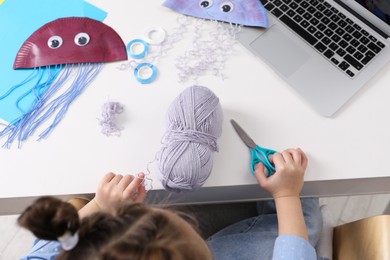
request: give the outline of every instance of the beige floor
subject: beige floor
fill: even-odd
[[[335,223],[340,224],[346,223],[366,217],[383,214],[386,209],[389,210],[387,207],[390,200],[390,194],[385,194],[381,195],[357,196],[325,198],[320,198],[321,204],[327,204],[332,211]],[[0,260],[14,260],[19,259],[19,257],[27,252],[30,248],[34,238],[30,233],[20,228],[15,224],[17,216],[12,214],[11,216],[0,216]],[[390,212],[385,212],[389,214]]]

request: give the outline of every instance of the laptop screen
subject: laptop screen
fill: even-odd
[[[388,25],[390,25],[390,0],[356,0],[356,2],[357,2],[376,16],[381,20]]]

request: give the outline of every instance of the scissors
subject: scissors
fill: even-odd
[[[248,135],[234,120],[230,121],[237,133],[244,143],[249,147],[251,154],[251,163],[250,167],[251,167],[252,174],[254,174],[255,166],[260,162],[263,164],[266,170],[265,173],[268,177],[272,175],[275,171],[275,169],[274,165],[270,162],[269,157],[271,155],[275,153],[276,153],[276,151],[258,146]]]

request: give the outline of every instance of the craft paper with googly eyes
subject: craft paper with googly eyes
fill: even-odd
[[[88,18],[80,17],[68,17],[58,19],[46,24],[33,33],[24,43],[21,47],[16,57],[14,65],[14,69],[25,68],[33,68],[51,65],[66,64],[72,64],[92,62],[108,62],[127,59],[127,53],[125,45],[119,35],[110,27],[99,21]]]
[[[42,123],[52,118],[52,123],[39,135],[39,139],[45,138],[62,119],[71,104],[93,80],[99,73],[104,63],[122,60],[127,60],[126,46],[118,34],[110,27],[97,20],[84,17],[66,17],[54,20],[44,25],[37,30],[22,44],[14,62],[14,69],[31,69],[31,74],[20,83],[14,86],[6,93],[0,99],[6,97],[14,91],[28,82],[32,82],[32,88],[20,95],[15,104],[21,113],[20,117],[11,122],[0,131],[0,138],[6,137],[5,147],[9,147],[14,140],[18,139],[19,145],[35,132]],[[36,100],[25,109],[19,105],[30,92],[34,94]],[[73,81],[66,84],[71,78]]]
[[[166,0],[163,5],[179,13],[190,16],[211,20],[221,21],[246,26],[263,27],[267,28],[268,24],[267,14],[265,8],[259,0],[182,0]]]

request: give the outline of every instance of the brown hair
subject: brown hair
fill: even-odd
[[[71,205],[58,199],[50,197],[44,197],[39,199],[24,211],[18,220],[19,225],[30,230],[40,239],[55,240],[67,231],[78,232],[79,242],[73,250],[61,252],[57,259],[67,260],[82,259],[102,259],[106,260],[123,259],[135,259],[144,260],[148,259],[165,260],[190,260],[196,258],[196,254],[191,248],[191,241],[182,237],[179,231],[162,210],[157,210],[140,203],[124,204],[120,205],[114,214],[99,212],[85,218],[80,222],[76,209]],[[185,214],[185,219],[192,219]]]

